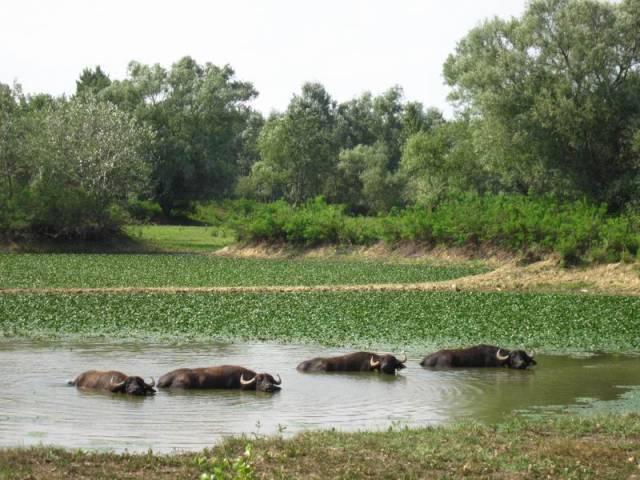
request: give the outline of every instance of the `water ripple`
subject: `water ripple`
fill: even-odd
[[[328,428],[347,430],[382,429],[397,425],[417,426],[441,424],[456,419],[469,417],[493,421],[512,411],[534,411],[549,405],[571,405],[584,396],[605,401],[616,399],[625,391],[615,385],[640,385],[640,358],[620,356],[560,357],[541,357],[537,369],[525,372],[502,369],[432,370],[420,368],[418,356],[409,359],[408,367],[395,376],[373,374],[301,374],[294,369],[300,361],[320,355],[335,355],[343,352],[306,345],[240,344],[177,345],[41,342],[0,342],[0,360],[5,387],[0,396],[0,446],[50,444],[74,448],[144,451],[150,448],[160,452],[200,449],[211,445],[225,436],[241,434],[292,434],[302,430]],[[93,391],[83,391],[66,385],[67,380],[87,369],[117,369],[132,374],[157,377],[177,367],[195,367],[222,364],[236,364],[282,376],[284,390],[273,395],[256,392],[230,391],[159,391],[155,397],[138,398]]]

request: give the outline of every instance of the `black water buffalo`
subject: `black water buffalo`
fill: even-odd
[[[395,374],[397,370],[405,368],[406,356],[405,354],[401,360],[390,354],[379,354],[368,352],[356,352],[340,356],[332,357],[319,357],[304,361],[297,366],[297,370],[303,372],[357,372],[376,371],[391,374]]]
[[[281,380],[279,374],[277,380],[268,373],[257,373],[251,370],[238,366],[223,365],[219,366],[193,369],[185,368],[174,370],[160,377],[157,387],[164,388],[209,389],[231,389],[254,390],[268,392],[280,391]]]
[[[424,357],[420,364],[424,367],[506,367],[517,369],[525,369],[529,366],[537,363],[531,355],[522,350],[513,350],[511,351],[494,346],[488,345],[479,345],[464,349],[446,350],[441,350]]]
[[[90,370],[80,374],[74,379],[68,382],[69,385],[73,385],[79,388],[90,389],[101,389],[116,393],[124,393],[134,395],[151,395],[155,393],[155,382],[151,376],[151,383],[147,384],[140,376],[129,376],[119,371],[102,371]]]

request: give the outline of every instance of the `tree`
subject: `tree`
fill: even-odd
[[[15,86],[13,90],[8,85],[0,84],[0,164],[3,186],[0,190],[0,198],[4,199],[3,203],[8,201],[15,194],[17,177],[21,166],[21,157],[19,153],[21,132],[20,125],[20,117],[19,104],[21,96],[21,91],[19,86]]]
[[[242,176],[248,175],[251,171],[251,166],[260,159],[260,155],[258,147],[258,141],[259,135],[265,123],[265,120],[261,113],[252,110],[247,117],[245,126],[240,135],[240,150],[238,156],[238,174]]]
[[[503,182],[515,190],[538,193],[549,191],[577,196],[586,195],[594,199],[620,205],[629,198],[629,181],[637,177],[639,172],[638,157],[630,146],[640,118],[640,46],[638,34],[640,27],[640,5],[637,0],[624,0],[617,4],[586,0],[532,0],[522,18],[507,20],[493,19],[472,30],[459,44],[455,53],[448,58],[444,70],[446,80],[453,89],[451,97],[461,109],[481,120],[477,125],[476,145],[484,163],[502,176]]]
[[[373,109],[373,97],[370,92],[366,92],[360,96],[342,103],[337,107],[336,132],[336,139],[339,145],[343,149],[351,149],[359,145],[373,145],[377,140],[374,131],[375,115]]]
[[[123,207],[128,199],[142,190],[148,178],[148,160],[144,154],[146,145],[152,143],[153,136],[150,129],[139,126],[133,117],[119,110],[113,105],[90,98],[68,101],[61,100],[47,111],[38,131],[34,134],[31,147],[36,158],[30,180],[31,202],[24,206],[31,211],[31,224],[34,231],[53,236],[78,237],[86,238],[99,236],[118,229],[120,220],[114,207]]]
[[[445,123],[442,112],[435,108],[430,108],[425,111],[423,105],[419,102],[409,102],[403,106],[402,119],[402,127],[400,140],[400,144],[404,147],[409,137],[421,132],[428,132]]]
[[[373,133],[377,141],[382,143],[386,148],[389,160],[388,170],[393,172],[397,169],[400,160],[402,147],[403,113],[404,107],[402,103],[403,91],[401,87],[395,86],[373,99],[373,112],[374,116]]]
[[[301,94],[294,97],[283,115],[272,115],[264,125],[258,141],[261,160],[253,165],[252,174],[256,180],[282,181],[282,185],[263,186],[256,182],[256,187],[264,191],[274,191],[281,187],[287,200],[298,203],[322,194],[332,197],[336,194],[335,176],[338,153],[336,138],[336,105],[322,85],[315,83],[307,83],[303,85]]]
[[[12,88],[7,85],[0,84],[0,231],[15,232],[29,227],[30,212],[26,206],[30,194],[29,187],[32,177],[37,156],[34,150],[34,137],[42,130],[42,123],[43,111],[54,103],[53,99],[47,95],[25,96],[22,92],[20,85],[16,84]]]
[[[401,189],[397,188],[397,178],[388,170],[389,156],[384,143],[380,142],[371,146],[359,145],[354,148],[341,151],[338,164],[339,190],[338,201],[346,204],[354,211],[362,213],[378,212],[387,210],[398,203]]]
[[[497,182],[478,160],[474,153],[471,135],[472,126],[464,119],[439,124],[430,131],[421,131],[411,136],[405,146],[401,163],[400,174],[406,181],[404,197],[408,202],[428,207],[433,207],[446,198],[468,192],[483,193],[497,189]]]
[[[191,57],[184,57],[173,65],[168,71],[158,65],[149,66],[134,62],[130,64],[128,78],[123,81],[114,81],[111,86],[103,90],[100,96],[135,114],[139,120],[151,126],[156,133],[157,139],[152,148],[153,168],[152,175],[153,197],[168,216],[174,208],[188,209],[194,201],[225,197],[232,192],[240,163],[249,150],[243,143],[243,134],[246,130],[248,120],[255,116],[248,104],[257,94],[251,83],[236,80],[234,70],[229,66],[219,67],[209,63],[200,66]]]
[[[107,74],[103,72],[100,66],[96,66],[94,70],[85,67],[76,83],[76,96],[91,95],[95,95],[111,85],[111,81]]]

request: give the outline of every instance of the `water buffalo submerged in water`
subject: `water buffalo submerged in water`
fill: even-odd
[[[530,365],[536,365],[536,362],[531,355],[522,350],[513,350],[511,351],[494,346],[488,345],[479,345],[464,349],[448,350],[441,350],[425,357],[420,364],[424,367],[506,367],[517,369],[525,369]]]
[[[297,370],[303,372],[317,372],[321,371],[330,372],[357,372],[376,371],[391,374],[395,374],[397,370],[405,368],[406,357],[404,354],[402,360],[397,359],[395,356],[388,354],[381,355],[369,352],[358,352],[334,357],[319,357],[304,361],[297,366]]]
[[[269,392],[280,390],[281,379],[277,374],[277,380],[268,373],[258,373],[242,367],[225,365],[221,366],[189,369],[185,368],[174,370],[162,376],[158,382],[158,387],[165,388],[208,389],[214,389],[218,388],[229,389],[255,390]]]
[[[134,395],[150,395],[155,393],[155,381],[151,378],[152,382],[148,385],[140,376],[129,376],[119,371],[101,371],[91,370],[79,374],[75,379],[68,382],[69,385],[73,385],[79,388],[108,390],[115,393],[124,393]]]

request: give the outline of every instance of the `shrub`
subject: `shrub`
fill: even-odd
[[[437,208],[429,209],[415,206],[402,209],[392,209],[389,214],[373,217],[349,216],[341,205],[328,205],[321,197],[296,207],[281,201],[268,204],[238,202],[236,222],[240,239],[247,241],[276,241],[309,246],[325,243],[365,245],[382,240],[390,244],[402,241],[414,241],[429,245],[466,246],[490,245],[513,251],[558,252],[566,265],[574,265],[585,261],[608,262],[633,259],[640,251],[640,215],[631,212],[615,215],[608,214],[606,205],[596,205],[584,200],[564,202],[548,197],[530,197],[519,195],[465,195],[442,202]],[[234,202],[225,204],[229,210]]]

